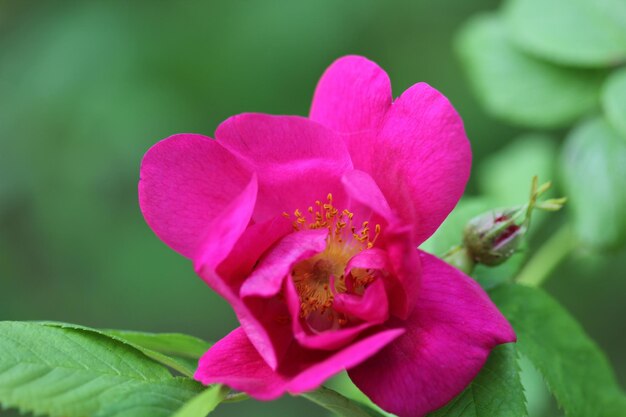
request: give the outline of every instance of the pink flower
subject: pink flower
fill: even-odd
[[[437,258],[417,249],[438,227],[460,199],[469,176],[472,155],[460,117],[443,95],[424,83],[415,84],[393,102],[388,75],[374,63],[358,56],[347,56],[333,63],[318,83],[309,117],[242,114],[229,118],[217,128],[214,139],[194,134],[177,134],[154,145],[143,158],[139,191],[141,208],[148,224],[166,244],[193,261],[198,276],[231,304],[242,325],[218,342],[201,359],[195,377],[204,384],[222,383],[262,400],[274,399],[287,392],[296,394],[314,389],[331,376],[347,368],[354,383],[384,409],[401,416],[420,416],[445,404],[465,388],[482,367],[493,346],[516,340],[513,330],[475,281]]]

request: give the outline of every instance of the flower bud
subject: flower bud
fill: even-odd
[[[488,266],[496,266],[504,262],[516,252],[529,228],[532,211],[536,209],[547,211],[557,211],[566,203],[566,198],[560,198],[538,201],[539,197],[551,187],[550,181],[538,187],[537,177],[533,177],[529,202],[521,206],[496,210],[483,214],[472,219],[466,226],[464,230],[463,246],[471,258],[477,263],[481,263]]]
[[[524,224],[518,225],[515,221],[517,213],[520,209],[506,209],[486,213],[471,220],[466,226],[464,232],[464,239],[463,243],[470,256],[475,261],[490,266],[495,266],[502,263],[514,254],[522,241],[527,229]]]

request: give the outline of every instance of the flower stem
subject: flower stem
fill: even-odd
[[[577,246],[577,240],[570,229],[569,225],[565,224],[543,244],[532,258],[526,264],[517,276],[516,281],[521,284],[534,287],[540,286],[550,275],[560,262],[564,260]]]
[[[442,256],[442,259],[449,264],[455,267],[468,275],[471,275],[474,269],[475,265],[475,261],[472,259],[467,250],[464,246],[458,245],[449,250],[447,253]]]

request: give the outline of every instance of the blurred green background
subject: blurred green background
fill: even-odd
[[[362,54],[379,63],[390,74],[396,96],[416,81],[425,81],[444,93],[461,113],[472,143],[476,168],[521,132],[487,117],[476,102],[453,51],[452,42],[460,25],[473,13],[498,7],[497,0],[347,1],[247,1],[114,1],[104,2],[0,1],[0,320],[58,320],[96,327],[185,332],[215,341],[237,325],[229,306],[211,291],[194,274],[190,263],[159,242],[144,222],[137,204],[137,182],[141,156],[154,142],[177,132],[196,132],[211,136],[220,121],[233,114],[252,111],[279,114],[306,114],[317,79],[333,60],[344,54]],[[574,256],[557,269],[546,288],[566,306],[604,350],[615,367],[622,386],[626,384],[626,275],[626,258],[623,251],[602,256]],[[303,400],[289,398],[259,405],[252,402],[221,406],[215,416],[325,415],[324,411]],[[533,416],[556,415],[548,406],[540,405]],[[477,193],[474,176],[467,194]]]

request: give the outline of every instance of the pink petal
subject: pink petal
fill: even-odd
[[[236,329],[216,343],[201,357],[194,378],[206,385],[217,383],[225,384],[232,388],[249,393],[259,400],[269,400],[277,398],[285,392],[285,380],[270,368],[250,342],[242,327]]]
[[[346,369],[352,368],[378,352],[394,340],[404,333],[404,329],[396,328],[376,332],[362,338],[346,347],[327,356],[326,354],[299,348],[295,350],[292,365],[285,367],[292,372],[297,369],[298,373],[289,383],[288,392],[297,394],[315,389],[330,377]]]
[[[313,256],[325,250],[328,233],[328,229],[315,229],[292,233],[286,236],[272,248],[243,284],[240,293],[241,297],[256,296],[267,297],[275,295],[281,290],[284,280],[290,272],[295,263]]]
[[[368,286],[362,296],[346,293],[336,294],[334,300],[333,308],[338,311],[361,319],[371,323],[383,323],[389,316],[389,303],[384,280],[390,279],[385,272],[382,272],[381,277]],[[378,248],[371,248],[361,252],[351,258],[345,268],[345,276],[348,276],[353,268],[359,268],[382,271],[388,271],[390,267],[388,258],[386,252]]]
[[[293,335],[289,320],[289,311],[283,300],[279,297],[266,298],[256,297],[250,297],[243,300],[244,308],[240,308],[234,309],[241,325],[251,342],[270,368],[275,369],[279,366],[290,345],[293,341]]]
[[[420,417],[444,405],[465,388],[482,368],[493,346],[515,341],[515,335],[510,325],[476,282],[459,271],[431,255],[421,252],[420,256],[423,268],[422,283],[415,309],[405,324],[407,328],[406,333],[375,356],[349,371],[349,375],[359,388],[382,408],[401,417]]]
[[[288,279],[285,283],[285,293],[288,306],[290,313],[293,332],[296,339],[302,347],[311,349],[330,350],[337,350],[353,340],[366,329],[380,323],[367,322],[349,327],[336,329],[331,329],[316,333],[305,330],[304,326],[299,316],[301,303],[292,280]]]
[[[342,182],[346,190],[348,197],[361,205],[364,205],[370,208],[376,213],[389,222],[394,217],[391,209],[381,190],[371,176],[363,171],[355,170],[345,172],[342,178]]]
[[[228,280],[234,285],[240,285],[243,281],[250,273],[255,265],[266,251],[278,241],[285,236],[293,232],[292,222],[281,215],[261,223],[256,223],[249,226],[248,227],[234,246],[228,256],[219,266],[217,272],[223,277],[228,277]]]
[[[240,164],[234,156],[210,138],[194,134],[178,134],[161,141],[151,147],[142,160],[139,185],[139,203],[146,221],[156,234],[169,246],[186,257],[193,257],[200,243],[204,241],[204,236],[211,221],[237,196],[250,180],[251,173]]]
[[[239,328],[235,330],[211,347],[200,360],[194,378],[204,384],[221,383],[246,393],[259,400],[273,400],[286,393],[297,394],[315,389],[331,376],[356,365],[376,353],[403,333],[402,329],[384,330],[361,339],[342,350],[331,353],[304,349],[293,343],[285,356],[285,362],[277,371],[273,371],[262,359],[243,331]]]
[[[370,173],[382,191],[390,205],[404,222],[414,225],[416,244],[421,243],[434,232],[460,199],[468,179],[471,165],[471,152],[461,118],[446,98],[436,90],[424,83],[419,83],[406,90],[393,104],[388,112],[377,136],[362,136],[360,147],[349,147],[355,168]]]
[[[384,281],[390,298],[393,302],[390,306],[392,314],[404,320],[409,314],[416,298],[416,293],[419,287],[420,265],[419,259],[415,250],[416,244],[413,239],[413,226],[402,225],[400,221],[392,211],[377,184],[369,174],[356,170],[352,170],[345,173],[342,179],[348,197],[354,204],[350,208],[357,213],[365,211],[362,206],[368,207],[374,213],[369,220],[371,224],[381,223],[383,228],[376,246],[385,248],[384,254],[376,247],[354,258],[350,262],[362,262],[360,257],[379,258],[378,263],[385,263],[385,267],[392,274]],[[367,262],[377,262],[373,259],[363,259]],[[375,269],[382,269],[382,267],[375,267]]]
[[[204,241],[198,247],[194,261],[196,268],[203,266],[208,266],[215,268],[228,257],[234,247],[246,229],[252,216],[256,201],[258,189],[256,173],[253,175],[252,179],[243,191],[226,206],[221,213],[217,214],[213,220],[209,223],[207,230],[204,235]]]
[[[243,239],[247,239],[243,246],[256,244],[261,247],[268,246],[267,242],[259,241],[264,237],[271,240],[271,231],[265,236],[261,236],[255,228],[249,233],[247,228],[255,206],[257,188],[255,175],[244,191],[212,221],[201,249],[194,260],[197,273],[214,290],[230,303],[244,329],[259,351],[271,367],[276,367],[280,358],[286,350],[292,338],[290,327],[275,321],[278,315],[289,315],[283,303],[272,299],[263,300],[261,307],[256,303],[244,303],[238,295],[242,276],[229,275],[233,270],[233,257],[239,255]],[[258,248],[250,248],[250,252],[240,260],[245,264],[250,264],[251,260],[248,256],[260,255]],[[261,225],[261,232],[266,228]]]
[[[348,133],[377,128],[391,104],[392,98],[391,85],[387,74],[375,63],[359,56],[346,56],[335,61],[325,72],[317,85],[309,117],[336,131]]]
[[[216,130],[216,138],[222,145],[241,159],[247,168],[259,175],[259,199],[254,218],[256,222],[285,212],[291,213],[298,208],[303,211],[317,200],[324,200],[328,193],[333,193],[336,200],[340,200],[343,193],[339,180],[343,172],[353,167],[345,144],[334,132],[306,118],[295,116],[273,116],[262,114],[243,114],[226,119]]]
[[[412,238],[412,228],[405,226],[390,226],[383,236],[387,257],[389,261],[390,271],[389,279],[386,280],[387,293],[389,294],[389,299],[393,301],[390,306],[392,314],[402,319],[406,319],[412,312],[417,299],[420,288],[422,269],[420,259],[416,250]]]
[[[337,311],[359,318],[370,324],[377,324],[382,323],[388,319],[389,315],[389,304],[385,289],[384,283],[382,279],[378,279],[367,287],[363,295],[359,296],[352,294],[345,293],[337,294],[334,299],[333,308]]]
[[[243,301],[237,293],[237,287],[233,288],[225,279],[209,266],[203,266],[198,269],[197,273],[204,280],[231,305],[243,329],[246,333],[267,366],[273,369],[277,368],[279,361],[283,357],[293,338],[290,322],[277,321],[277,317],[284,316],[288,317],[288,312],[283,302],[278,302],[275,298],[264,299],[260,298]]]
[[[372,269],[381,270],[389,268],[389,260],[385,251],[379,248],[374,247],[360,252],[349,260],[346,266],[345,271],[346,276],[354,268]]]

